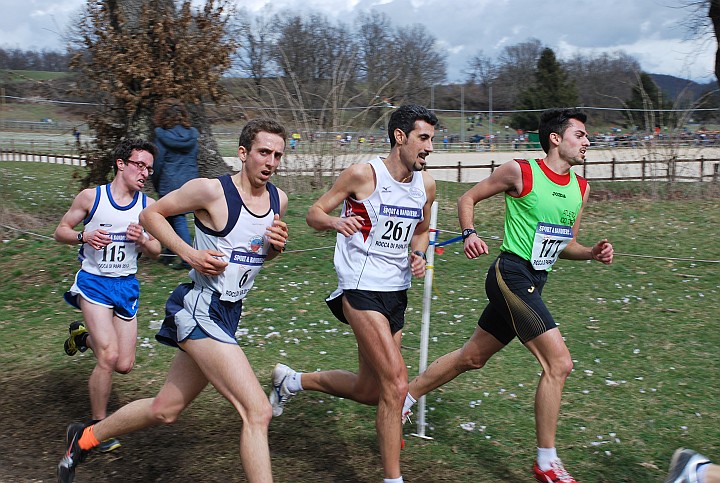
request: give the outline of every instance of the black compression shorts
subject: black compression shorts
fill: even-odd
[[[534,270],[528,261],[512,253],[504,252],[493,263],[488,271],[485,284],[486,291],[489,301],[478,322],[479,326],[491,334],[503,344],[508,344],[516,335],[523,344],[558,326],[541,298],[542,290],[547,279],[548,272],[544,270]]]

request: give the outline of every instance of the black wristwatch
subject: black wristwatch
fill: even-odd
[[[420,257],[427,262],[426,253],[420,250],[416,250],[412,252],[415,255]]]
[[[83,233],[82,231],[77,234],[77,241],[81,243],[84,243],[83,237],[84,235],[84,231]]]
[[[476,230],[472,228],[467,228],[462,231],[462,240],[465,241],[469,236],[473,234],[477,234]]]

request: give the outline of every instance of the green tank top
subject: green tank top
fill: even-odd
[[[565,187],[550,180],[535,159],[528,159],[532,174],[532,187],[530,192],[519,198],[506,194],[505,229],[504,238],[501,250],[513,253],[530,262],[535,270],[550,270],[559,255],[573,237],[572,227],[582,205],[582,195],[575,172],[570,171],[570,181]]]

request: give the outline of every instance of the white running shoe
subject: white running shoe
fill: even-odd
[[[402,422],[403,426],[406,422],[411,422],[410,419],[410,418],[413,414],[411,410],[409,409],[408,409],[404,411],[402,415]]]
[[[272,407],[273,417],[279,417],[283,412],[285,404],[296,394],[287,389],[287,384],[288,378],[292,377],[297,372],[286,365],[277,363],[272,372],[272,386],[269,398]]]
[[[693,450],[680,448],[674,453],[671,461],[666,483],[698,483],[697,470],[698,466],[702,464],[710,463],[709,459]]]

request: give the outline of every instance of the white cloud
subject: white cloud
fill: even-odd
[[[686,36],[685,23],[693,12],[687,8],[680,8],[673,0],[605,0],[601,2],[582,1],[569,4],[559,0],[548,0],[540,3],[534,0],[371,0],[235,0],[234,5],[254,13],[300,13],[319,12],[349,24],[358,12],[373,9],[389,16],[393,25],[402,26],[420,23],[438,40],[438,45],[447,55],[450,81],[459,81],[469,59],[480,52],[491,58],[496,58],[503,48],[535,38],[554,50],[560,59],[578,52],[585,53],[614,52],[622,50],[638,59],[642,68],[647,72],[673,75],[706,82],[712,79],[715,46],[712,34],[708,32],[705,41],[683,42]],[[0,0],[3,9],[0,18],[0,46],[7,48],[63,50],[62,34],[72,16],[85,4],[85,0]],[[205,0],[192,0],[198,6]]]

